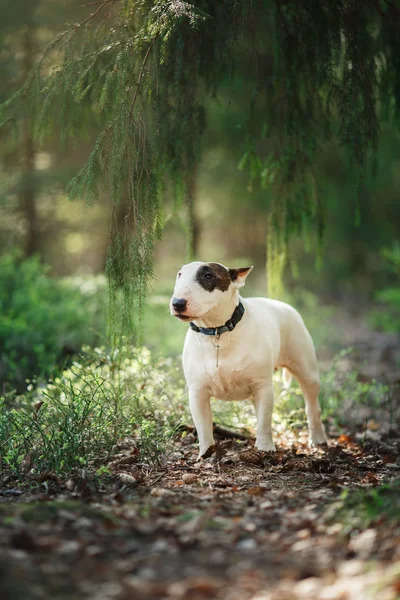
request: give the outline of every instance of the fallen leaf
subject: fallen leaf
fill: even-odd
[[[350,436],[342,434],[342,435],[339,436],[338,441],[339,444],[347,444],[352,442],[350,441],[352,441]]]
[[[247,493],[251,495],[258,495],[262,494],[263,491],[261,487],[257,486],[259,487],[251,487],[247,489]]]
[[[366,473],[362,480],[363,483],[376,483],[379,481],[377,476],[372,472],[367,472],[369,473]]]
[[[192,484],[197,482],[198,481],[198,477],[194,474],[190,473],[187,473],[182,476],[182,481],[187,484]]]

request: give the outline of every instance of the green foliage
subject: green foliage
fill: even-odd
[[[387,264],[390,270],[400,275],[400,242],[395,242],[392,247],[386,247],[382,249],[381,253]]]
[[[398,479],[370,490],[352,491],[345,490],[341,495],[339,502],[335,503],[328,513],[328,519],[338,521],[344,524],[344,533],[347,533],[357,528],[364,529],[373,523],[378,520],[386,519],[393,523],[399,523],[400,507],[400,481]]]
[[[361,406],[368,409],[372,418],[376,409],[381,408],[389,394],[389,387],[374,380],[370,381],[360,381],[357,370],[343,368],[345,361],[352,351],[348,349],[338,353],[335,357],[330,368],[321,372],[321,389],[319,397],[324,421],[330,421],[339,426],[350,426],[348,415],[350,410]],[[274,374],[275,402],[273,417],[274,428],[276,432],[286,434],[287,430],[291,430],[297,434],[301,430],[306,431],[307,423],[303,393],[294,379],[289,389],[284,389],[282,385],[282,372],[278,371]],[[256,425],[256,420],[254,408],[251,402],[230,402],[213,400],[213,417],[215,422],[234,429],[247,431],[255,435]]]
[[[101,320],[104,319],[105,311],[101,304],[101,298],[83,294],[67,280],[55,279],[49,276],[49,269],[41,264],[35,257],[22,261],[17,253],[0,256],[0,390],[3,386],[16,387],[19,391],[26,387],[26,380],[38,376],[48,376],[71,351],[78,351],[83,344],[95,341],[98,337],[88,326],[101,327]]]
[[[116,444],[124,440],[136,449],[138,460],[157,464],[168,445],[181,417],[184,393],[181,373],[169,359],[151,360],[149,351],[145,349],[138,351],[125,347],[110,355],[103,348],[89,349],[63,373],[45,386],[33,387],[23,396],[1,399],[0,425],[1,468],[19,475],[25,471],[35,472],[50,471],[60,474],[68,473],[82,467],[86,467],[99,474],[104,473]]]
[[[149,350],[124,347],[111,353],[102,348],[91,349],[86,347],[83,354],[67,369],[46,385],[35,386],[31,384],[24,396],[7,395],[0,400],[0,431],[1,469],[19,476],[28,471],[33,472],[51,471],[63,475],[82,467],[97,475],[108,474],[110,461],[119,444],[128,444],[137,454],[137,460],[158,463],[168,448],[177,426],[191,422],[181,368],[178,360],[167,358],[152,358]],[[321,376],[321,402],[324,419],[348,425],[341,411],[350,399],[352,406],[380,406],[388,388],[375,382],[359,382],[354,371],[341,373],[338,365],[345,356],[342,352],[334,362],[332,368]],[[276,407],[274,413],[274,429],[282,433],[290,429],[296,432],[307,427],[301,390],[294,383],[289,390],[282,390],[281,373],[274,375],[276,390]],[[255,409],[250,402],[228,402],[213,400],[213,416],[215,422],[236,429],[255,433]]]
[[[375,293],[375,299],[383,306],[381,310],[377,309],[371,312],[369,316],[369,320],[372,326],[378,329],[389,332],[400,333],[400,287],[398,284],[397,287],[388,287]],[[400,243],[395,243],[392,248],[383,248],[381,253],[386,262],[387,269],[397,275],[397,283],[400,275]]]
[[[346,425],[346,418],[344,412],[350,408],[358,405],[375,409],[383,404],[388,395],[389,391],[388,386],[375,380],[365,381],[359,378],[358,370],[354,368],[350,369],[346,364],[346,357],[350,355],[354,350],[351,348],[340,351],[335,357],[329,370],[322,374],[320,399],[323,418],[332,417],[337,424]]]
[[[379,134],[377,103],[387,117],[397,116],[400,103],[400,66],[398,55],[400,12],[393,3],[301,0],[232,1],[197,0],[189,2],[170,0],[103,0],[83,21],[57,35],[22,87],[0,109],[0,120],[7,128],[21,123],[21,119],[28,119],[36,142],[59,134],[63,143],[80,141],[94,126],[101,131],[85,166],[69,185],[70,198],[83,197],[92,204],[102,192],[110,194],[113,204],[107,272],[111,300],[110,321],[115,324],[116,292],[122,288],[124,303],[120,333],[130,331],[134,323],[139,324],[143,303],[153,271],[152,262],[154,244],[161,236],[163,217],[161,192],[166,178],[171,180],[179,201],[184,197],[191,216],[192,186],[201,153],[201,135],[205,128],[209,100],[218,94],[225,99],[233,81],[238,82],[243,108],[242,140],[244,155],[239,167],[249,170],[251,187],[258,181],[268,193],[270,231],[268,256],[271,287],[276,286],[276,275],[282,271],[288,239],[293,232],[315,230],[319,239],[324,229],[322,196],[315,167],[317,154],[329,138],[339,142],[359,169],[359,190],[365,179],[369,159],[375,155]],[[117,204],[126,206],[123,227],[115,219]],[[192,223],[186,230],[193,236]]]
[[[383,289],[375,294],[376,300],[382,305],[382,309],[376,309],[372,311],[369,316],[369,321],[374,328],[391,333],[399,333],[400,329],[400,287]]]
[[[357,369],[351,369],[345,364],[348,356],[352,353],[352,348],[341,351],[335,356],[329,369],[320,373],[321,389],[319,397],[323,420],[330,420],[340,426],[349,426],[349,411],[360,406],[368,408],[372,417],[374,411],[383,405],[389,394],[389,387],[375,380],[367,381],[360,380]],[[299,387],[294,382],[288,390],[281,389],[280,376],[277,380],[277,416],[278,422],[283,422],[288,426],[297,428],[306,426],[306,417],[302,393]]]
[[[173,357],[181,356],[185,337],[187,331],[187,327],[184,323],[180,322],[169,314],[169,305],[170,295],[160,294],[151,294],[144,310],[143,325],[143,341],[145,346],[149,348],[154,356]]]

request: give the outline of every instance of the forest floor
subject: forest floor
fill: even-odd
[[[198,461],[195,433],[190,427],[182,428],[175,440],[173,450],[158,468],[138,462],[131,444],[122,442],[109,467],[113,474],[97,485],[82,476],[63,481],[50,473],[43,473],[34,490],[29,479],[16,485],[10,480],[0,491],[0,584],[2,600],[60,599],[127,600],[173,599],[276,600],[395,600],[400,594],[400,435],[394,424],[398,417],[383,410],[380,419],[339,431],[333,423],[328,426],[329,448],[309,450],[305,431],[296,437],[282,434],[276,438],[278,451],[272,455],[255,452],[252,439],[216,427],[217,451],[209,458]],[[377,370],[390,374],[390,384],[398,407],[398,380],[393,336],[359,334],[359,355],[368,361],[360,369],[360,378],[380,376]]]

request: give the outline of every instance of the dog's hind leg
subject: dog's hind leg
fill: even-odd
[[[210,399],[207,393],[197,388],[191,387],[189,390],[189,405],[195,427],[197,432],[199,443],[199,458],[204,455],[210,446],[214,445],[212,415]]]
[[[290,351],[290,355],[286,357],[283,365],[292,373],[300,385],[304,396],[306,412],[310,436],[310,443],[315,445],[328,443],[323,425],[320,418],[321,411],[318,399],[320,385],[317,362],[313,341],[300,316],[293,321],[288,347]]]
[[[304,396],[306,412],[310,437],[310,443],[313,445],[326,444],[327,440],[324,428],[321,419],[321,410],[318,398],[320,387],[319,377],[317,373],[304,375],[304,373],[293,373],[301,388]]]
[[[272,437],[272,416],[274,401],[274,396],[272,380],[263,386],[257,389],[254,394],[254,402],[257,419],[257,432],[255,445],[259,450],[266,451],[275,451],[275,446]]]

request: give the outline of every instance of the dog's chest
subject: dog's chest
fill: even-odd
[[[221,399],[232,400],[246,399],[252,395],[255,387],[260,378],[265,372],[265,359],[262,352],[255,353],[235,335],[229,334],[223,339],[218,340],[206,339],[200,339],[195,344],[190,346],[190,351],[184,353],[184,365],[185,375],[189,386],[193,384],[206,389],[211,396]]]
[[[209,367],[206,378],[205,378],[211,394],[214,397],[225,400],[237,400],[249,398],[253,393],[254,387],[254,377],[249,374],[249,370],[253,370],[251,366],[247,368],[240,364],[228,364],[222,360],[217,367],[212,364]]]

